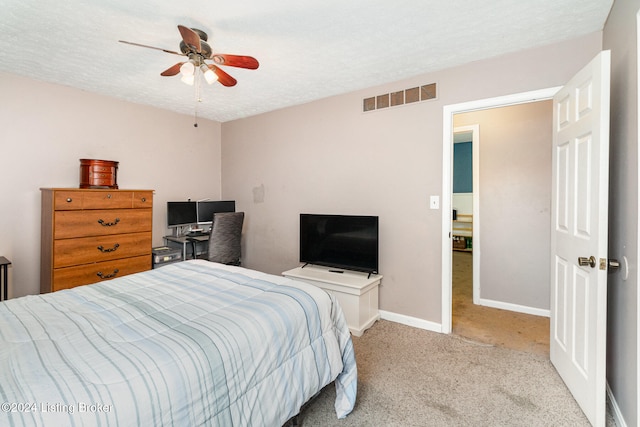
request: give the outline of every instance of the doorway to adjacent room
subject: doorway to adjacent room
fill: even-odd
[[[549,356],[548,275],[549,241],[537,237],[549,234],[550,175],[551,129],[551,100],[539,101],[458,113],[453,116],[454,134],[451,204],[456,216],[452,219],[451,324],[453,333],[476,342],[507,347]],[[457,155],[463,157],[472,151],[472,173],[455,171],[466,162],[456,159]],[[460,175],[473,178],[473,183],[460,184]],[[519,266],[515,259],[527,259],[533,266]],[[483,169],[480,169],[481,145]],[[473,148],[463,146],[468,141]],[[474,141],[469,137],[475,133]]]

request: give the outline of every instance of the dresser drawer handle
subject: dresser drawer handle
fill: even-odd
[[[119,270],[120,269],[115,269],[112,274],[109,274],[105,275],[101,272],[97,272],[97,276],[101,278],[102,279],[109,279],[114,277],[118,274]]]
[[[146,202],[146,197],[142,197],[141,200],[142,202]]]
[[[97,249],[104,253],[114,252],[120,245],[117,243],[111,248],[106,248],[106,249],[101,245],[97,247]]]
[[[70,203],[74,200],[71,198],[67,198],[66,201],[68,203]]]
[[[114,222],[105,222],[104,220],[100,219],[97,221],[103,226],[108,226],[106,227],[114,226],[120,222],[120,219],[116,217]]]

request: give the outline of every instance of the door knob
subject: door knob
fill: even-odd
[[[584,257],[579,257],[578,260],[578,264],[581,266],[588,266],[592,268],[595,268],[596,264],[596,260],[594,256],[592,256],[588,258]]]

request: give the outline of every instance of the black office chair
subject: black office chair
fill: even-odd
[[[208,256],[208,260],[211,261],[231,265],[240,265],[241,249],[241,235],[244,217],[244,212],[220,212],[214,214],[212,226],[209,239]]]

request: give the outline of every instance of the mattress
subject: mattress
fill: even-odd
[[[0,425],[195,426],[280,426],[299,411],[303,404],[325,386],[335,381],[337,418],[346,417],[354,407],[357,390],[357,369],[349,330],[337,301],[325,291],[305,283],[248,269],[198,260],[190,260],[100,283],[47,294],[19,298],[0,303]]]

